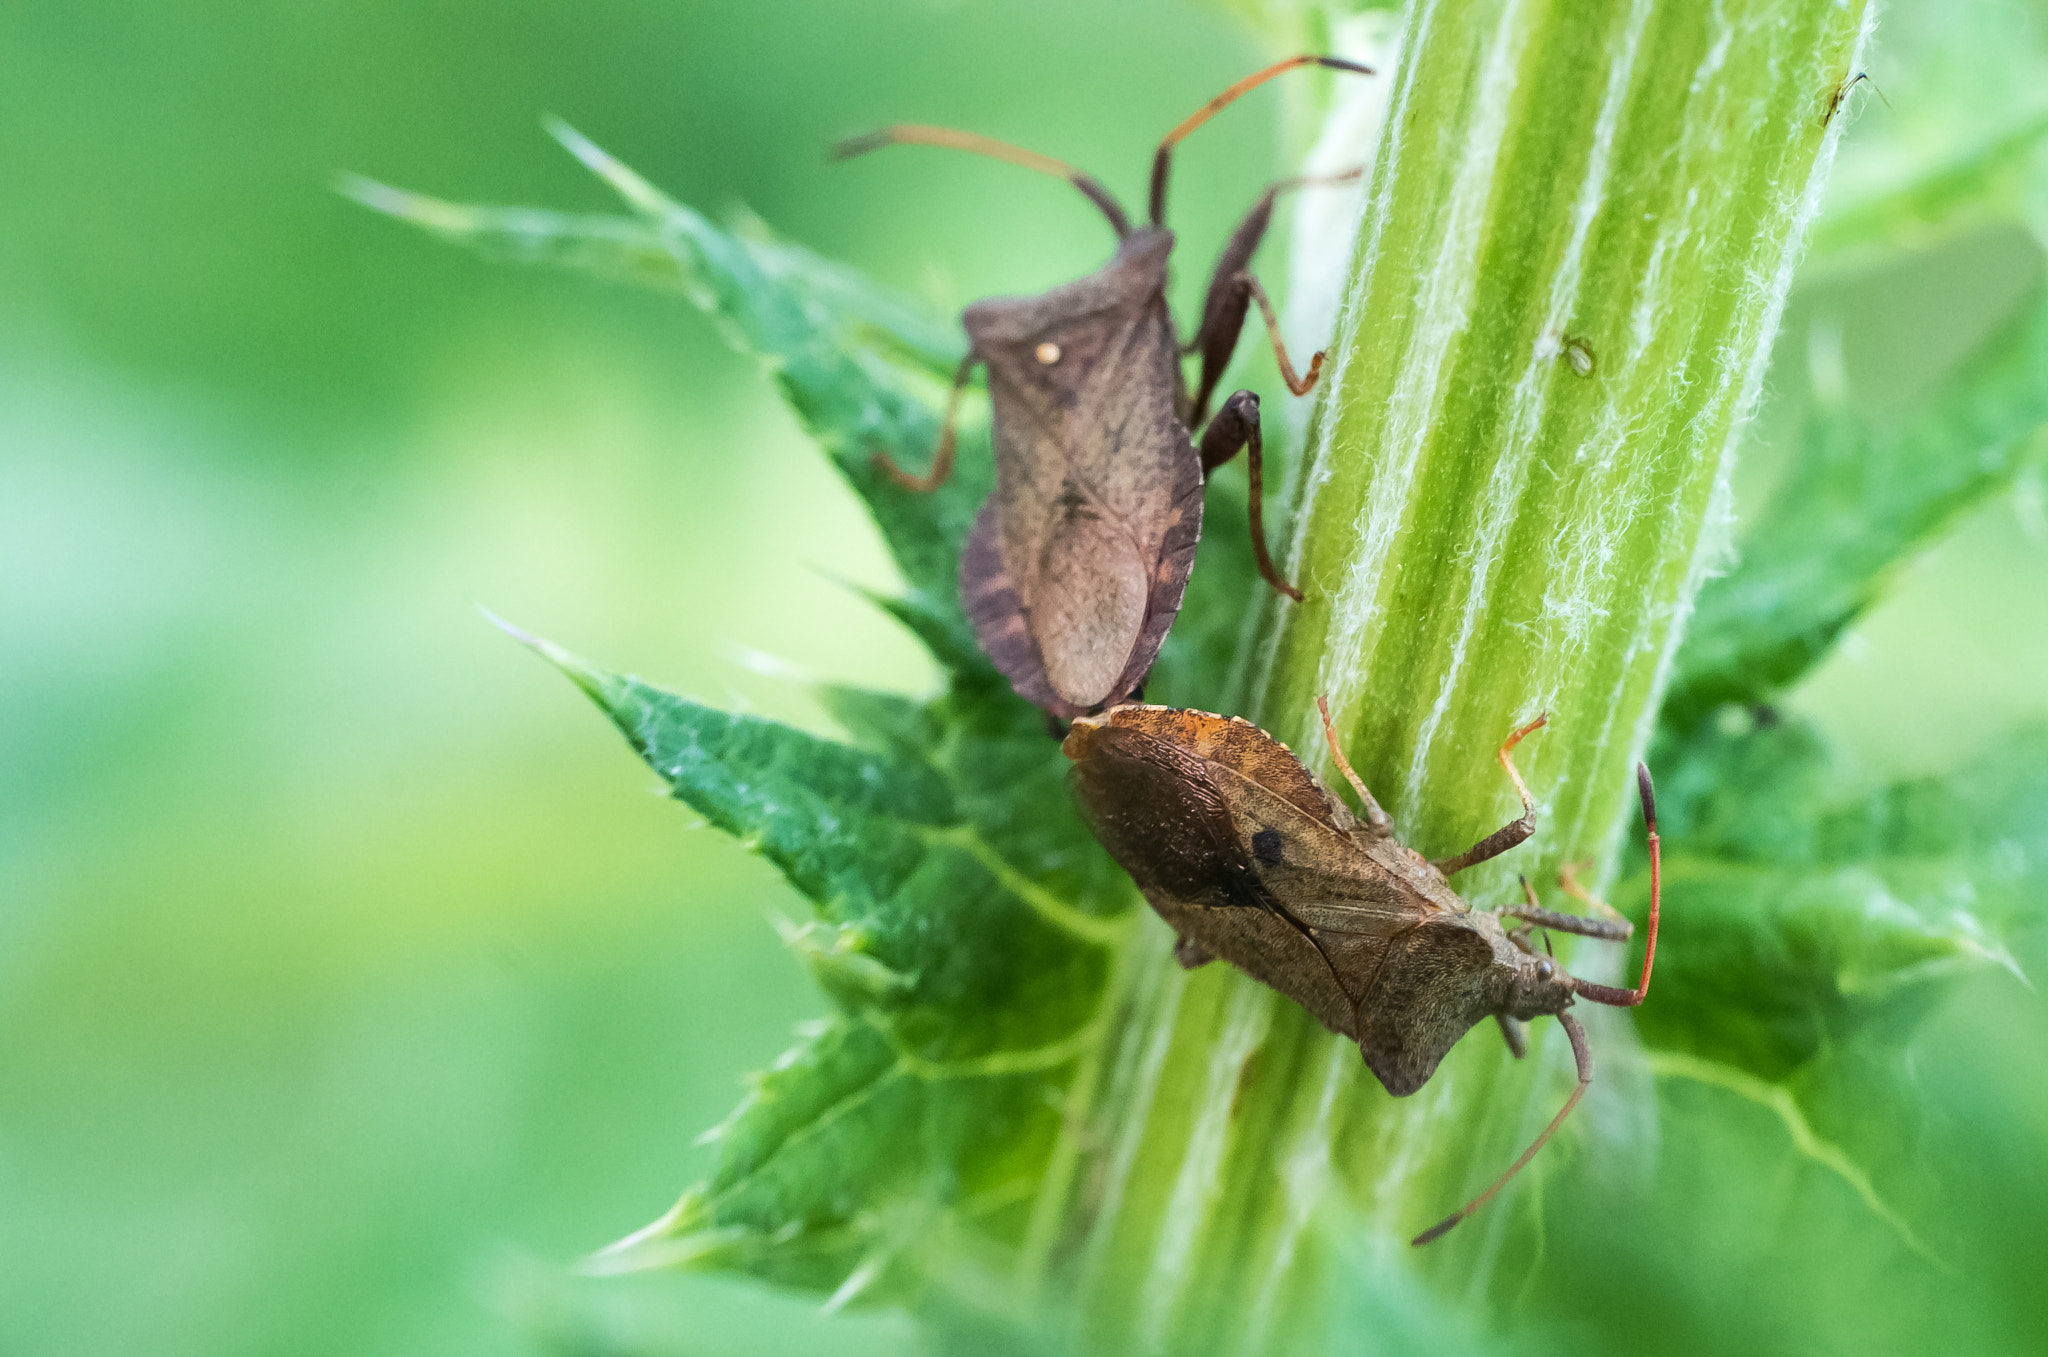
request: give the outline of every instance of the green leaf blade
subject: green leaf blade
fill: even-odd
[[[1737,567],[1703,589],[1681,653],[1663,717],[1682,725],[1697,722],[1723,702],[1765,702],[1811,670],[1849,624],[1877,599],[1900,566],[1968,508],[2005,489],[2041,455],[2034,436],[2048,420],[2048,288],[2038,288],[2019,312],[1905,415],[1878,423],[1836,407],[1815,414],[1792,471],[1748,535]]]
[[[581,271],[680,293],[719,320],[734,348],[761,357],[783,398],[870,510],[905,578],[947,641],[933,648],[943,663],[974,655],[975,647],[958,603],[956,577],[960,549],[994,477],[987,457],[962,456],[947,484],[928,494],[907,490],[876,467],[878,453],[913,471],[928,465],[939,438],[938,400],[965,345],[841,267],[772,237],[750,219],[745,234],[720,229],[690,208],[671,200],[569,128],[556,129],[567,147],[622,194],[635,216],[609,217],[452,203],[351,176],[342,189],[365,205],[497,258]]]

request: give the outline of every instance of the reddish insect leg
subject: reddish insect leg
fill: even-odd
[[[1326,740],[1335,763],[1362,803],[1368,830],[1378,837],[1389,837],[1393,831],[1391,817],[1382,809],[1366,786],[1353,770],[1341,748],[1330,713],[1326,694],[1318,694],[1317,703]]]
[[[1535,825],[1534,802],[1511,757],[1511,750],[1526,736],[1547,723],[1547,715],[1541,715],[1514,731],[1497,751],[1497,757],[1513,783],[1523,806],[1522,816],[1482,839],[1466,851],[1451,858],[1437,860],[1433,863],[1446,877],[1490,859],[1520,844],[1533,834]]]
[[[1271,304],[1247,267],[1268,228],[1276,195],[1289,189],[1354,181],[1363,173],[1360,169],[1340,175],[1289,179],[1270,186],[1232,235],[1218,259],[1206,290],[1200,326],[1183,351],[1202,355],[1201,373],[1189,418],[1190,427],[1199,426],[1206,417],[1211,398],[1238,344],[1251,301],[1259,303],[1283,376],[1294,395],[1304,395],[1313,385],[1319,372],[1322,354],[1317,354],[1305,379],[1296,374],[1279,333]]]
[[[1625,922],[1619,912],[1587,890],[1577,877],[1577,869],[1580,864],[1566,863],[1560,867],[1558,875],[1558,886],[1567,895],[1584,904],[1607,920]],[[1632,924],[1629,933],[1623,936],[1632,935]]]
[[[954,462],[958,411],[962,393],[978,360],[971,352],[958,367],[948,398],[938,443],[931,466],[926,475],[919,477],[905,471],[885,452],[875,452],[871,458],[871,464],[902,487],[913,492],[928,493],[935,491],[948,479]]]
[[[1527,1051],[1527,1042],[1523,1024],[1516,1019],[1505,1014],[1495,1014],[1496,1021],[1513,1058],[1519,1060],[1525,1058]]]
[[[1584,890],[1566,868],[1560,871],[1560,883],[1568,893],[1601,909],[1610,917],[1597,919],[1549,910],[1541,906],[1526,876],[1519,878],[1525,901],[1523,906],[1502,908],[1501,914],[1527,921],[1543,928],[1610,941],[1625,941],[1633,935],[1633,925]]]
[[[1205,477],[1213,467],[1229,460],[1241,447],[1247,449],[1249,482],[1249,512],[1251,536],[1260,573],[1273,588],[1299,603],[1304,595],[1281,577],[1267,549],[1262,516],[1262,445],[1257,394],[1242,389],[1232,395],[1201,435],[1200,452]]]

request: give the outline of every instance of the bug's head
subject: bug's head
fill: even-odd
[[[1560,1013],[1572,1003],[1578,984],[1554,958],[1546,953],[1523,953],[1517,956],[1514,971],[1509,983],[1505,1009],[1508,1015],[1523,1020]]]

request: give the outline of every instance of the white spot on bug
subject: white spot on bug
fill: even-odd
[[[1034,351],[1036,359],[1040,364],[1049,366],[1058,362],[1062,354],[1060,346],[1055,343],[1048,341],[1039,344]]]

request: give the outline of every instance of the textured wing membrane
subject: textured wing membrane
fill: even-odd
[[[1179,356],[1163,290],[1169,236],[1144,232],[1099,273],[1038,297],[979,303],[966,313],[968,331],[989,373],[997,462],[995,546],[1041,669],[1064,714],[1097,709],[1126,695],[1141,682],[1179,609],[1200,529],[1201,463],[1179,414]],[[1020,674],[997,662],[1023,693]]]
[[[1101,507],[1071,490],[1052,506],[1057,521],[1045,533],[1032,596],[1038,601],[1027,609],[1029,629],[1036,635],[1058,637],[1057,643],[1040,647],[1044,668],[1053,687],[1068,703],[1091,708],[1113,697],[1145,625],[1150,586],[1148,564],[1127,524],[1106,517]]]
[[[1177,932],[1304,1005],[1331,1029],[1356,1038],[1359,1006],[1375,985],[1390,940],[1411,929],[1431,912],[1401,894],[1395,881],[1351,840],[1349,816],[1279,743],[1244,721],[1198,712],[1132,705],[1076,724],[1065,747],[1076,762],[1071,778],[1077,799],[1098,836]]]
[[[1287,746],[1248,721],[1190,709],[1153,705],[1130,705],[1105,713],[1100,721],[1111,728],[1136,732],[1184,750],[1196,760],[1212,763],[1285,802],[1311,820],[1341,833],[1348,833],[1355,823],[1350,814],[1313,776]]]
[[[1030,635],[1016,590],[1001,560],[992,498],[979,512],[960,559],[959,580],[963,606],[981,648],[1018,695],[1030,702],[1063,717],[1081,714],[1061,699],[1048,678],[1036,643]]]

